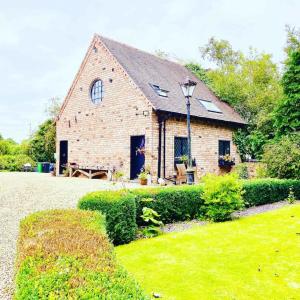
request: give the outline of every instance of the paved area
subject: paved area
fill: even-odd
[[[81,196],[88,192],[98,190],[115,190],[121,188],[121,184],[114,184],[110,182],[96,179],[92,180],[76,178],[71,178],[53,177],[49,174],[27,173],[0,173],[0,300],[11,299],[13,290],[14,259],[16,248],[16,242],[18,235],[18,229],[20,220],[29,214],[36,211],[54,208],[75,208],[78,200]],[[128,183],[125,188],[132,188],[139,185],[132,183]]]

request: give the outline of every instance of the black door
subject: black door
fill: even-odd
[[[145,161],[145,136],[143,135],[141,136],[131,136],[131,146],[130,150],[131,154],[130,155],[131,159],[130,168],[130,179],[136,179],[141,171],[144,167]]]
[[[65,166],[68,162],[68,141],[60,141],[60,147],[59,164],[59,174],[62,174],[64,169],[65,169],[64,164]]]

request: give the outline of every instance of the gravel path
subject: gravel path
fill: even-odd
[[[0,300],[11,299],[13,290],[13,284],[14,262],[16,242],[18,234],[19,221],[27,215],[33,212],[46,209],[57,208],[75,208],[77,204],[78,199],[87,192],[98,190],[114,190],[120,188],[120,184],[113,185],[112,183],[102,180],[93,180],[74,178],[63,178],[53,177],[48,174],[28,173],[0,173],[0,268]],[[125,187],[132,188],[137,187],[137,184],[129,183]]]

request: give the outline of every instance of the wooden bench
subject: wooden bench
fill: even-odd
[[[97,176],[106,175],[108,179],[110,171],[109,168],[101,166],[87,166],[79,165],[75,163],[70,163],[68,164],[69,172],[69,177],[77,177],[81,175],[81,174],[85,176],[90,179],[91,179]]]

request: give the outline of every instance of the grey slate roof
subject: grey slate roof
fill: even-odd
[[[186,109],[185,100],[179,85],[187,76],[197,83],[191,102],[191,115],[199,118],[223,121],[231,123],[242,124],[246,123],[237,112],[226,103],[222,101],[200,80],[191,72],[181,65],[145,52],[124,44],[99,36],[100,39],[126,71],[128,74],[152,104],[155,110],[176,113],[186,115]],[[207,111],[200,103],[197,98],[211,101],[219,107],[223,113],[216,113]],[[160,97],[149,84],[155,84],[168,91],[168,97]]]

